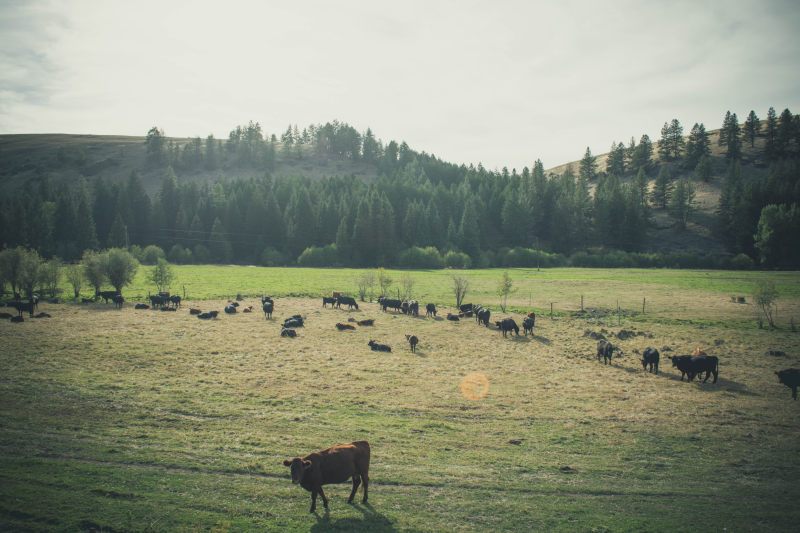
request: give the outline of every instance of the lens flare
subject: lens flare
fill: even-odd
[[[471,373],[464,378],[461,383],[461,391],[464,397],[470,400],[478,400],[483,398],[488,393],[489,387],[488,379],[482,373]]]

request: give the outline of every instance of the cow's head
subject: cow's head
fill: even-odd
[[[677,363],[679,359],[679,357],[677,356],[668,356],[668,357],[672,362],[673,367],[677,367]]]
[[[306,460],[296,457],[291,460],[284,460],[283,462],[284,466],[290,467],[290,471],[293,484],[297,484],[302,482],[303,477],[307,471],[311,468],[312,464],[311,460]]]
[[[778,378],[779,382],[779,383],[783,383],[783,377],[782,372],[780,372],[776,371],[775,373]]]

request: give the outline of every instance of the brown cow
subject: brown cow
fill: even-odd
[[[418,337],[415,335],[410,335],[406,334],[405,336],[408,341],[409,342],[412,353],[415,353],[415,349],[417,344],[418,344]]]
[[[340,323],[336,323],[335,327],[341,331],[346,330],[354,330],[355,326],[348,324]]]
[[[202,310],[198,308],[190,308],[189,312],[190,312],[191,315],[198,315],[202,313]]]
[[[698,347],[696,348],[695,348],[691,354],[693,356],[707,356],[707,353],[702,349]]]
[[[322,484],[342,483],[352,477],[352,490],[347,502],[351,504],[360,484],[363,480],[363,503],[367,503],[369,478],[368,474],[370,458],[370,447],[367,441],[362,440],[346,444],[341,444],[307,455],[302,458],[296,457],[290,460],[283,460],[283,465],[291,468],[292,484],[299,484],[311,493],[312,501],[310,512],[315,512],[317,493],[322,497],[324,507],[328,509],[328,500],[323,492]]]
[[[362,320],[358,320],[357,323],[360,326],[370,326],[374,325],[374,319],[364,319]]]

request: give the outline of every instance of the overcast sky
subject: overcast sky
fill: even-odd
[[[729,109],[743,120],[752,108],[764,120],[769,106],[800,112],[800,1],[578,1],[280,1],[0,1],[0,133],[66,133],[143,135],[155,124],[169,136],[227,136],[230,130],[251,120],[261,122],[265,132],[281,134],[290,123],[302,127],[338,119],[363,132],[369,127],[385,142],[395,139],[454,163],[482,163],[489,169],[530,167],[539,157],[547,168],[581,158],[588,145],[595,154],[607,152],[612,142],[646,134],[657,141],[663,123],[677,117],[687,133],[696,121],[716,130]]]

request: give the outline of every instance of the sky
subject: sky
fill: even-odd
[[[306,126],[340,120],[363,132],[368,128],[385,143],[392,139],[456,164],[482,163],[488,169],[531,167],[538,158],[549,168],[581,158],[588,146],[595,155],[607,152],[613,142],[626,142],[645,134],[658,141],[663,123],[678,118],[687,134],[695,122],[716,130],[729,110],[743,121],[752,109],[763,121],[769,108],[800,110],[800,2],[789,0],[627,1],[623,0],[489,1],[242,1],[96,0],[42,1],[0,0],[0,133],[59,133],[144,136],[155,125],[172,137],[226,137],[238,125],[259,121],[266,133],[281,134],[290,125]]]

